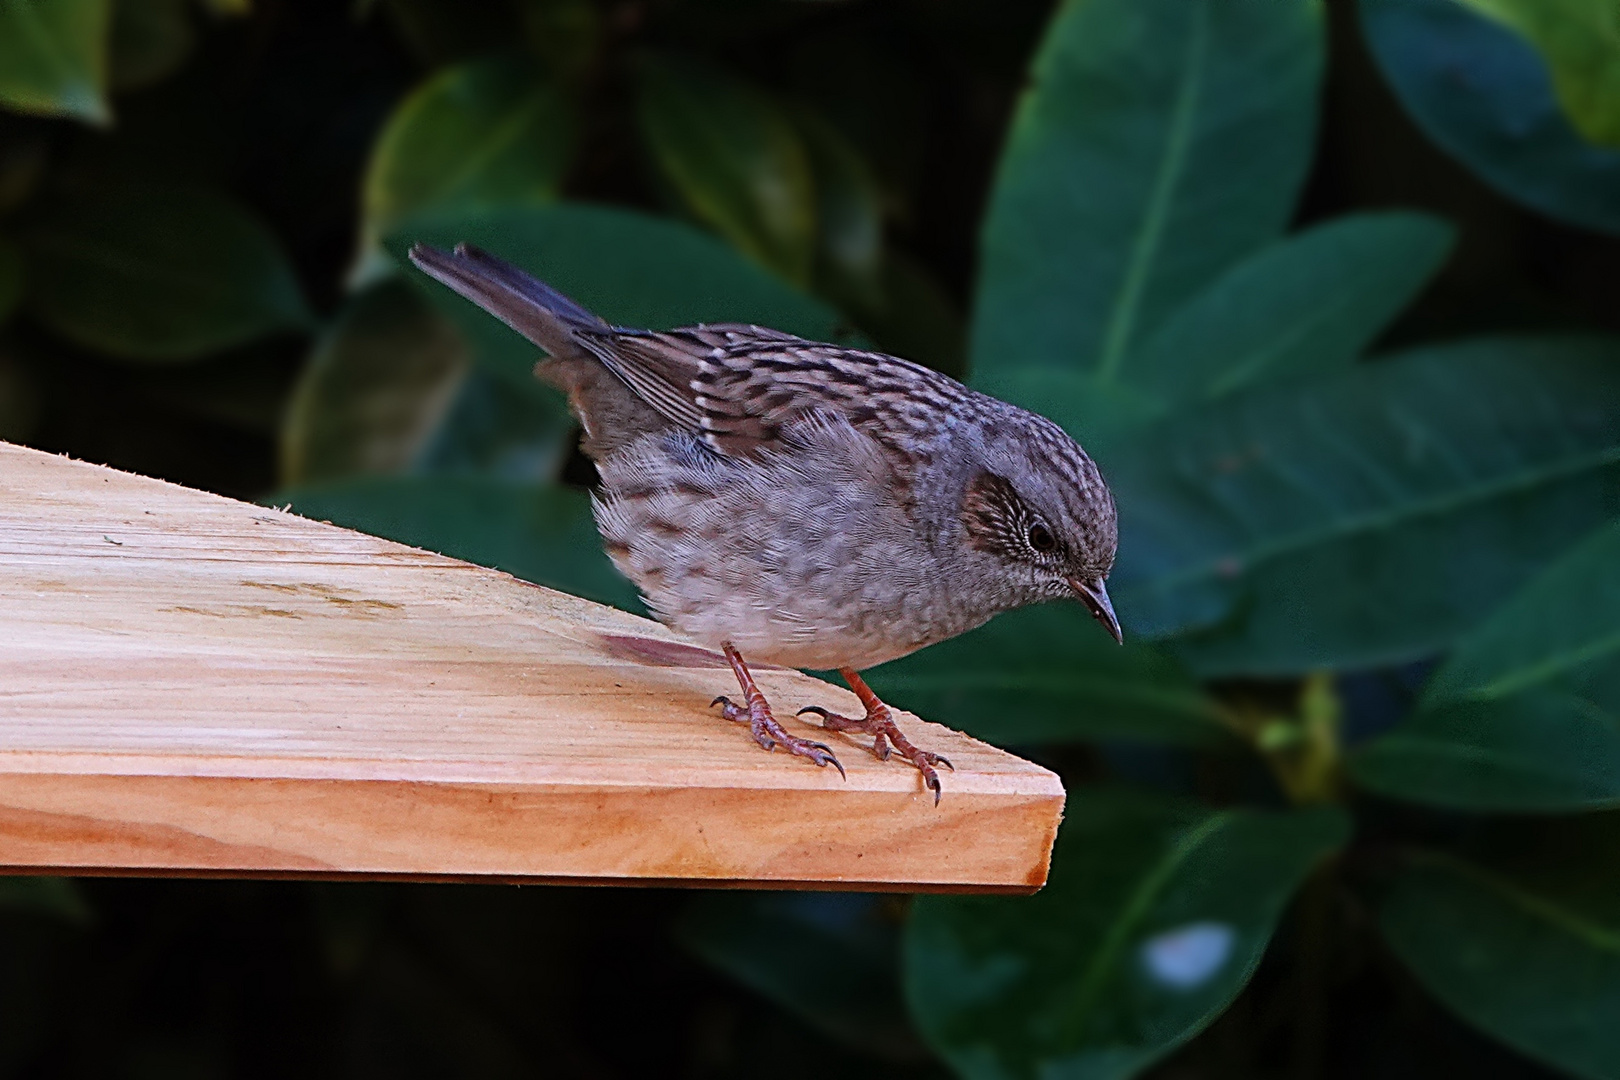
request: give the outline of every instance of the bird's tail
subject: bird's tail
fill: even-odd
[[[559,360],[581,355],[578,334],[603,335],[612,332],[607,323],[560,292],[510,264],[468,244],[457,244],[452,253],[418,243],[409,250],[410,261],[425,273],[493,315]]]

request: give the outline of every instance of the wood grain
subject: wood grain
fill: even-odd
[[[954,731],[899,714],[908,735],[956,763],[937,809],[911,767],[874,760],[860,741],[830,735],[849,776],[755,747],[744,727],[723,721],[707,702],[737,689],[718,655],[681,642],[658,624],[459,561],[281,512],[0,443],[0,867],[73,873],[107,872],[448,877],[930,890],[1032,890],[1044,883],[1064,793],[1056,775]],[[794,671],[761,670],[758,681],[784,717],[808,703],[857,712],[854,695]]]

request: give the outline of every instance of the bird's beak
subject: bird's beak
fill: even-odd
[[[1078,597],[1086,606],[1094,618],[1103,625],[1117,642],[1123,643],[1122,631],[1109,597],[1102,581],[1086,581],[1078,579],[1070,579],[1070,584],[1074,589]]]

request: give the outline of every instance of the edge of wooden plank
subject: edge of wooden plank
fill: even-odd
[[[585,780],[527,762],[320,760],[273,756],[194,755],[177,764],[130,753],[0,752],[0,865],[16,872],[556,882],[927,891],[1031,892],[1043,885],[1064,803],[1062,782],[1055,774],[996,750],[1021,768],[1008,772],[968,771],[937,809],[912,775],[888,769],[821,786],[826,770],[712,771],[701,784],[662,780],[623,769]],[[0,449],[107,474],[128,483],[160,485],[202,507],[247,509],[329,534],[336,548],[394,557],[402,566],[430,563],[540,590],[509,575],[362,533],[102,466],[1,444]],[[717,798],[756,818],[744,831],[757,848],[719,860],[705,850],[702,810],[712,814]],[[614,815],[619,823],[607,843],[564,827],[583,805]],[[667,629],[612,609],[602,609],[599,627],[625,620],[665,638]],[[423,830],[451,848],[424,863]],[[571,607],[589,602],[541,589]],[[962,741],[968,736],[934,725],[923,725]],[[935,869],[918,875],[919,861]]]
[[[257,873],[506,880],[685,882],[697,886],[761,885],[931,891],[945,889],[1035,891],[1045,882],[1063,799],[1052,794],[945,800],[936,808],[929,793],[688,788],[557,789],[543,786],[211,777],[29,773],[0,776],[0,867],[50,867],[55,872]],[[721,814],[727,816],[720,849],[704,834]]]

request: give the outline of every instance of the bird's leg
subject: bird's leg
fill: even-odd
[[[910,742],[896,724],[887,705],[882,702],[855,670],[841,667],[840,673],[858,697],[866,711],[865,717],[859,719],[842,716],[814,706],[800,710],[799,715],[814,713],[821,716],[824,729],[835,731],[857,731],[875,736],[872,751],[880,760],[888,760],[892,748],[910,761],[921,773],[926,787],[934,792],[936,806],[941,797],[941,785],[935,765],[942,765],[954,771],[954,767],[946,757],[918,748]]]
[[[729,643],[724,643],[723,650],[740,684],[745,700],[741,707],[724,696],[717,697],[710,705],[722,704],[722,715],[729,720],[749,723],[755,741],[768,752],[779,745],[792,754],[805,757],[819,766],[833,765],[843,776],[846,772],[827,745],[799,738],[786,732],[772,714],[767,702],[737,650]]]

